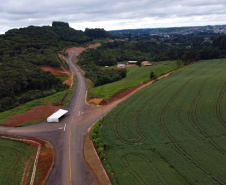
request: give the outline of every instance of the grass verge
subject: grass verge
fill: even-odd
[[[102,129],[101,131],[103,120],[102,118],[98,120],[94,125],[91,132],[91,138],[98,154],[100,159],[104,165],[106,169],[109,173],[112,173],[112,170],[109,164],[106,159],[106,152],[109,148],[109,147],[106,142],[102,139],[101,135]]]

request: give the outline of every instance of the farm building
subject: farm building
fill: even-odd
[[[128,64],[136,64],[138,62],[136,61],[128,61]]]
[[[59,119],[68,112],[67,110],[59,109],[58,111],[54,113],[49,117],[47,118],[47,122],[59,122]]]
[[[125,64],[118,64],[117,67],[120,68],[126,67],[125,66]]]
[[[140,63],[143,65],[146,66],[152,66],[152,64],[148,61],[144,61]]]

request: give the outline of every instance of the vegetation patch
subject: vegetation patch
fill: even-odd
[[[103,118],[102,118],[98,120],[95,124],[92,129],[91,136],[91,138],[93,142],[97,152],[102,162],[103,164],[104,162],[105,167],[110,174],[111,170],[111,169],[106,159],[106,154],[105,154],[106,152],[109,148],[106,142],[102,139],[101,135],[102,129],[101,131],[103,120]]]
[[[219,59],[215,60],[201,61],[185,67],[143,89],[139,91],[120,104],[104,117],[103,122],[96,127],[101,129],[100,136],[97,134],[93,134],[97,144],[107,142],[108,149],[104,150],[105,160],[110,168],[109,172],[114,173],[111,177],[114,184],[188,184],[210,185],[215,184],[226,184],[225,170],[226,158],[226,149],[225,145],[226,141],[225,129],[226,117],[226,75],[225,71],[226,65],[226,59]]]
[[[150,73],[153,72],[157,77],[162,75],[179,67],[181,67],[179,66],[177,61],[162,61],[164,62],[159,62],[153,63],[153,66],[144,66],[140,67],[136,66],[130,67],[127,70],[127,77],[119,81],[92,88],[89,89],[89,98],[91,99],[96,97],[100,98],[104,98],[105,101],[114,95],[122,91],[139,85],[147,82],[150,81]]]
[[[67,80],[69,77],[68,75],[57,75],[55,76],[63,81],[63,82]]]
[[[0,138],[0,158],[1,162],[0,169],[0,184],[10,184],[8,185],[20,184],[21,181],[23,176],[24,170],[26,163],[29,163],[30,160],[33,165],[34,160],[33,156],[35,155],[36,149],[28,144],[20,141],[17,141],[8,139]],[[31,173],[33,168],[31,167],[27,173],[29,173],[29,179],[31,178]],[[30,184],[30,180],[28,180],[25,184]]]

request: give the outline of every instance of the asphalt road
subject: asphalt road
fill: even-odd
[[[63,117],[60,121],[60,123],[50,123],[44,122],[40,124],[23,127],[0,127],[0,133],[19,136],[26,136],[39,138],[44,139],[49,141],[53,144],[55,151],[55,162],[52,170],[46,182],[47,185],[90,185],[94,185],[99,184],[97,178],[89,166],[86,162],[84,158],[83,150],[84,138],[88,128],[92,126],[96,121],[98,119],[111,110],[117,103],[113,105],[105,107],[92,107],[87,104],[85,99],[87,90],[87,85],[83,76],[79,69],[74,65],[72,61],[72,57],[80,52],[76,52],[68,57],[68,62],[71,67],[75,72],[77,76],[78,81],[77,86],[73,94],[72,99],[70,103],[66,108],[69,112],[69,114]]]

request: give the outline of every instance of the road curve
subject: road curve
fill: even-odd
[[[83,152],[83,147],[85,135],[87,131],[97,120],[110,111],[113,107],[117,105],[117,101],[110,105],[103,107],[92,107],[87,104],[86,101],[87,84],[83,75],[71,60],[76,55],[82,51],[78,51],[68,57],[67,60],[72,70],[76,73],[77,79],[77,86],[73,93],[70,104],[66,108],[69,112],[69,114],[61,119],[60,123],[50,123],[44,122],[40,124],[33,125],[24,127],[0,127],[0,133],[18,136],[25,136],[38,138],[43,139],[50,141],[53,145],[55,150],[55,159],[53,168],[46,182],[47,185],[95,185],[99,184],[97,177],[95,175],[85,160]]]

